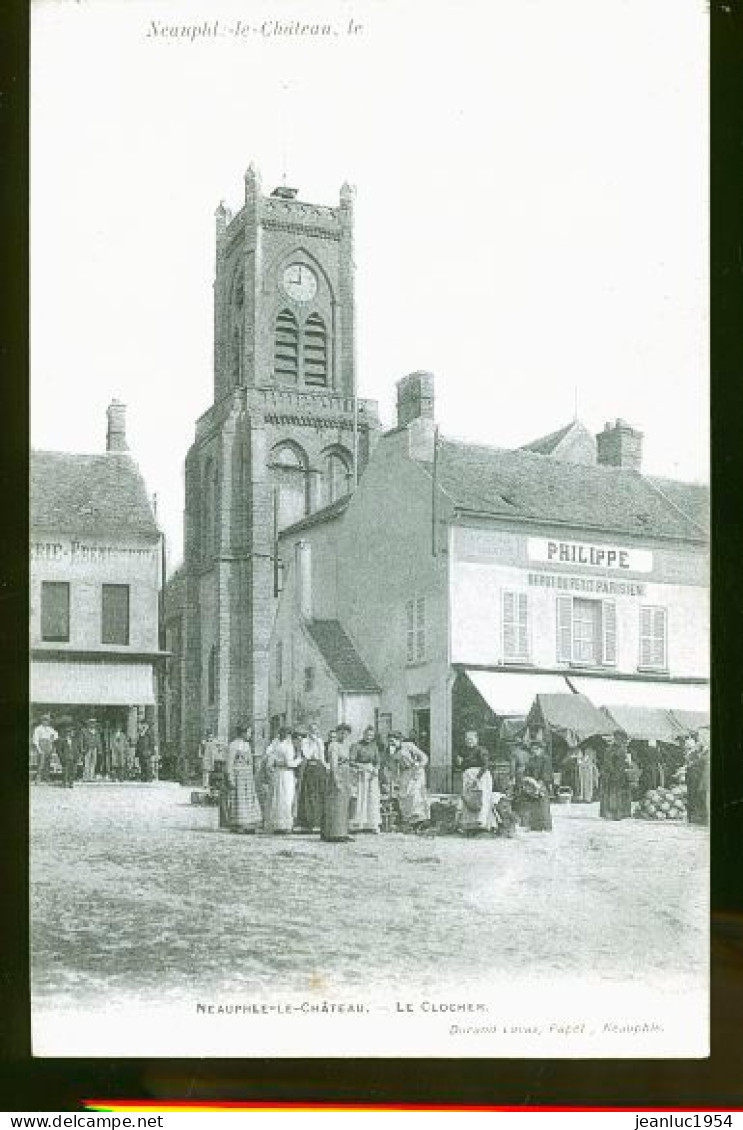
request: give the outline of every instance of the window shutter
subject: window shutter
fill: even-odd
[[[666,623],[666,613],[665,609],[656,609],[653,615],[654,625],[653,623],[654,632],[653,665],[661,668],[665,668],[667,664],[666,657],[666,644],[667,640]]]
[[[517,640],[518,652],[519,657],[528,659],[529,653],[528,620],[528,599],[526,593],[519,593],[517,596],[518,620],[518,636]]]
[[[425,658],[426,648],[425,597],[419,597],[416,601],[416,658],[419,662]]]
[[[503,632],[503,658],[507,659],[515,657],[517,653],[516,609],[516,594],[510,591],[504,591],[502,600]]]
[[[406,655],[408,664],[415,662],[415,604],[414,600],[409,600],[406,604]]]
[[[572,598],[568,596],[557,597],[557,656],[558,662],[572,662]]]
[[[616,604],[611,601],[603,601],[603,616],[602,620],[603,632],[602,662],[606,665],[615,665],[617,661],[616,655],[617,645]]]

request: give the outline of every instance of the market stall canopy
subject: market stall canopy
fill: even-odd
[[[88,704],[92,705],[141,706],[155,705],[153,666],[146,663],[136,663],[50,661],[44,660],[31,662],[30,679],[30,700],[34,702],[72,705]]]
[[[536,698],[529,715],[528,721],[530,726],[543,724],[564,738],[572,746],[578,745],[593,737],[612,734],[615,728],[605,714],[594,706],[585,695],[575,693],[547,694],[539,693]]]
[[[673,744],[687,732],[675,719],[672,712],[651,707],[616,705],[604,708],[604,712],[616,728],[624,732],[630,740],[641,741],[655,740],[669,744]]]
[[[710,729],[710,717],[709,712],[689,710],[672,710],[671,713],[674,719],[683,729],[685,733],[696,733]]]
[[[568,689],[565,679],[559,675],[493,671],[468,669],[465,674],[493,712],[498,716],[527,715],[536,693],[566,694]]]
[[[705,683],[679,683],[646,680],[610,679],[575,676],[570,674],[567,681],[575,691],[588,697],[595,704],[610,708],[614,706],[640,706],[675,712],[684,711],[709,713],[709,685]]]

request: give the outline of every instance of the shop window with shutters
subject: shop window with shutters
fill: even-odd
[[[426,633],[426,598],[421,596],[415,596],[406,602],[405,608],[406,628],[406,663],[411,664],[419,663],[425,661],[427,644]]]
[[[579,666],[615,666],[617,650],[616,607],[614,602],[566,596],[557,598],[557,654],[558,662]]]
[[[105,584],[102,587],[102,625],[101,640],[103,644],[125,646],[129,644],[130,618],[130,601],[129,585]]]
[[[639,669],[666,670],[668,665],[667,654],[667,609],[660,607],[640,607],[640,644]]]
[[[276,380],[282,383],[297,384],[299,372],[299,330],[296,317],[290,310],[284,309],[278,315],[276,320],[274,344],[274,369]]]
[[[504,662],[528,662],[530,657],[530,645],[528,611],[528,595],[523,592],[504,590],[502,594],[502,653]]]
[[[303,374],[305,386],[327,387],[328,382],[328,358],[327,335],[324,322],[318,313],[313,313],[306,320],[303,333]]]
[[[70,585],[66,582],[41,582],[41,640],[48,642],[69,642],[70,636]]]

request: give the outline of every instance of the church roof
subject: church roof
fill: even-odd
[[[359,656],[352,642],[338,620],[311,620],[306,623],[306,629],[338,683],[339,687],[342,691],[358,693],[378,693],[380,688]]]
[[[520,446],[519,450],[529,450],[536,453],[546,455],[552,455],[557,449],[562,441],[575,429],[578,424],[578,420],[573,420],[563,427],[553,432]]]
[[[698,523],[699,505],[690,506],[690,498],[699,498],[695,490],[707,491],[704,487],[686,491],[690,484],[676,484],[675,498],[638,472],[621,468],[568,463],[526,450],[511,451],[442,439],[438,446],[437,481],[456,509],[497,517],[551,524],[562,524],[610,533],[704,542],[705,529]]]
[[[316,511],[279,531],[279,536],[282,537],[287,534],[294,534],[320,523],[331,520],[341,515],[347,508],[351,500],[352,495],[350,493],[343,496],[332,503]]]
[[[135,462],[128,453],[82,454],[36,450],[30,454],[30,524],[32,532],[45,531],[50,533],[105,536],[137,536],[155,539],[159,534],[143,478]]]

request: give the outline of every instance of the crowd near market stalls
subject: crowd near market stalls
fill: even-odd
[[[639,782],[677,788],[686,735],[702,746],[708,730],[708,491],[703,485],[662,479],[643,472],[643,433],[619,417],[594,432],[577,419],[516,449],[466,443],[446,435],[436,419],[436,380],[431,372],[410,372],[396,383],[396,426],[383,431],[375,403],[358,397],[354,336],[353,189],[344,184],[334,206],[305,202],[287,185],[265,194],[254,166],[246,174],[244,203],[236,213],[221,204],[216,213],[215,364],[212,402],[197,422],[185,466],[185,553],[158,602],[162,549],[146,491],[126,448],[123,405],[110,406],[107,452],[93,457],[35,452],[32,486],[32,722],[63,717],[66,726],[98,728],[102,750],[93,776],[113,768],[107,750],[121,725],[129,744],[127,773],[143,773],[136,742],[151,774],[203,785],[203,751],[207,738],[225,759],[240,726],[250,728],[251,757],[263,758],[279,734],[316,727],[323,740],[342,723],[358,744],[369,726],[384,751],[395,733],[421,752],[427,793],[450,798],[462,789],[462,751],[470,731],[489,759],[496,793],[510,788],[523,747],[543,743],[550,768],[548,791],[555,802],[584,795],[594,769],[600,778],[610,741],[620,734]]]

